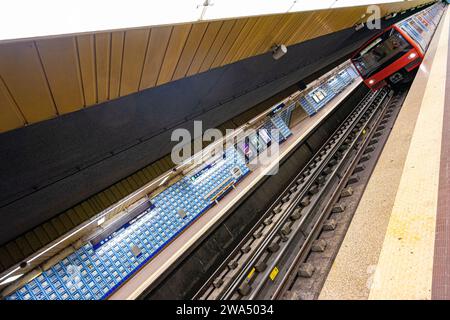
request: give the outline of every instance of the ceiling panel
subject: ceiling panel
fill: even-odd
[[[173,27],[169,42],[166,50],[164,58],[162,63],[157,82],[158,85],[169,82],[171,80],[181,54],[193,24],[186,24],[184,25],[178,25]]]
[[[0,75],[23,114],[27,122],[31,123],[55,117],[57,114],[55,106],[43,68],[34,41],[29,42],[11,43],[2,46],[0,52]]]
[[[273,38],[275,43],[280,43],[287,44],[291,36],[298,30],[298,26],[302,25],[303,24],[306,17],[305,15],[297,14],[288,14],[290,15],[286,15],[284,24],[280,26],[279,30],[275,33]]]
[[[257,55],[263,53],[275,43],[274,36],[279,31],[280,27],[283,27],[287,20],[286,16],[279,15],[272,17],[271,22],[267,27],[265,32],[260,41],[255,46],[250,55],[250,56]]]
[[[270,17],[258,17],[255,23],[250,31],[245,38],[245,39],[240,46],[233,59],[233,61],[237,61],[242,59],[248,56],[246,53],[254,49],[255,45],[260,41],[266,26],[270,20],[274,19],[271,15]]]
[[[77,51],[74,37],[59,38],[37,41],[36,44],[45,72],[55,104],[59,114],[63,114],[75,111],[84,104],[80,73],[78,62]]]
[[[26,122],[24,118],[21,114],[19,109],[14,101],[11,96],[2,79],[0,79],[0,115],[1,113],[0,122],[0,131],[5,131],[13,129],[19,127],[26,124]]]
[[[5,110],[1,123],[0,132],[20,127],[28,123],[32,123],[52,118],[60,114],[68,113],[106,101],[235,62],[252,56],[269,52],[274,44],[293,45],[320,36],[350,27],[368,17],[361,18],[367,10],[365,6],[292,13],[238,18],[219,21],[188,23],[171,26],[147,27],[135,29],[64,36],[38,40],[26,40],[0,44],[0,77],[3,81],[1,94],[2,104],[0,110]],[[383,4],[379,6],[383,15],[403,10],[429,1],[423,0]]]
[[[196,53],[205,33],[209,23],[200,23],[198,24],[194,24],[187,40],[184,48],[182,53],[180,57],[172,79],[175,80],[179,79],[185,76],[189,68]]]
[[[125,41],[124,46],[122,68],[120,84],[120,95],[123,96],[138,91],[140,81],[149,40],[150,29],[139,29],[137,30],[130,30],[125,32]]]
[[[169,26],[170,27],[162,27],[152,28],[149,41],[146,58],[144,64],[143,71],[140,88],[141,89],[149,88],[155,86],[157,81],[160,70],[172,31],[173,27]]]
[[[82,85],[84,96],[84,105],[92,105],[97,103],[97,92],[96,85],[95,66],[94,35],[88,35],[84,36],[77,36],[78,59],[79,57],[80,72],[82,81]]]
[[[225,65],[229,63],[235,62],[234,57],[235,57],[242,46],[245,40],[256,23],[258,19],[257,17],[250,17],[252,18],[248,18],[246,22],[239,31],[239,32],[227,54],[225,55],[224,59],[221,63],[221,65]]]
[[[188,70],[187,75],[188,76],[198,73],[199,70],[217,35],[224,21],[216,21],[214,22],[209,22],[205,33],[200,44],[196,53]]]
[[[226,56],[235,42],[242,29],[246,24],[248,20],[249,19],[238,19],[240,20],[236,20],[223,45],[220,51],[214,59],[213,64],[212,62],[211,68],[213,68],[221,66]]]
[[[236,20],[227,20],[229,21],[224,21],[221,27],[219,32],[216,37],[204,60],[198,72],[203,72],[209,70],[214,60],[217,56],[223,46],[226,39],[236,22]]]
[[[124,32],[115,32],[111,34],[110,47],[110,75],[109,84],[109,99],[113,99],[119,97],[120,87],[120,83],[122,68],[123,53],[124,41]]]
[[[111,33],[101,33],[95,35],[95,53],[96,69],[97,91],[97,98],[98,102],[102,102],[109,99],[110,75],[110,68],[111,60],[110,53],[111,43],[110,45],[111,37]]]

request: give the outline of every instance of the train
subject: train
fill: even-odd
[[[351,58],[351,61],[366,85],[372,90],[376,90],[386,85],[396,86],[403,83],[411,81],[415,70],[419,67],[427,50],[444,10],[445,4],[441,2],[432,5],[388,27],[373,37],[358,49]]]

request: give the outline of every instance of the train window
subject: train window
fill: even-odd
[[[362,50],[352,59],[355,65],[363,77],[364,78],[369,77],[380,69],[389,65],[399,58],[402,55],[413,48],[400,33],[395,28],[390,29],[372,42]]]

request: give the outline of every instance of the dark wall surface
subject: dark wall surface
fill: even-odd
[[[27,127],[0,134],[0,245],[35,227],[76,204],[169,153],[174,143],[169,142],[172,129],[179,127],[191,129],[194,120],[202,120],[204,129],[217,126],[339,59],[349,54],[372,35],[375,31],[348,29],[289,47],[286,55],[276,62],[268,53],[137,93]]]

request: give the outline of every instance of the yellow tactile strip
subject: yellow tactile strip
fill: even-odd
[[[445,89],[449,26],[449,16],[447,11],[444,18],[442,31],[440,35],[436,54],[431,65],[425,60],[417,76],[428,76],[429,80],[423,98],[420,112],[418,117],[395,200],[371,289],[368,299],[431,299],[431,293],[434,244],[439,179],[440,155]],[[404,103],[413,102],[414,94],[410,94]],[[414,93],[414,83],[410,92]]]

